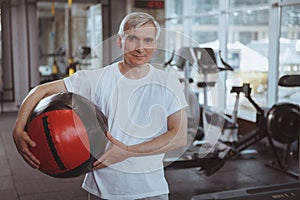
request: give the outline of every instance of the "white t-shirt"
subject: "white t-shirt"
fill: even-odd
[[[178,79],[174,75],[151,66],[147,75],[139,79],[128,79],[119,72],[118,62],[101,69],[85,71],[78,71],[73,76],[63,79],[68,91],[78,94],[92,101],[104,114],[108,119],[109,130],[112,136],[127,145],[134,145],[148,141],[166,132],[167,132],[167,117],[175,112],[188,106]],[[134,199],[160,195],[168,193],[168,185],[164,177],[163,162],[164,154],[159,154],[142,157],[132,157],[103,169],[87,173],[83,183],[83,188],[89,192],[104,199]]]

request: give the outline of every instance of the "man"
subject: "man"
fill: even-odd
[[[131,13],[124,18],[120,26],[117,46],[123,50],[123,60],[100,69],[87,71],[82,70],[67,78],[37,86],[27,95],[20,108],[13,133],[14,141],[19,152],[26,162],[34,168],[39,168],[39,162],[29,150],[35,147],[36,143],[30,139],[24,129],[28,116],[38,102],[47,96],[61,92],[72,92],[88,98],[103,112],[108,119],[109,131],[106,135],[110,141],[106,151],[94,164],[94,170],[86,175],[82,187],[97,198],[106,199],[168,199],[168,186],[164,176],[163,165],[164,153],[186,145],[187,131],[187,119],[185,109],[187,105],[182,89],[178,80],[166,72],[154,68],[149,62],[157,47],[157,40],[159,36],[160,28],[158,24],[151,15],[144,13]]]

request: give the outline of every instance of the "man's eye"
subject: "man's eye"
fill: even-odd
[[[148,43],[152,43],[153,41],[153,39],[152,38],[149,38],[145,39],[145,42]]]
[[[126,38],[130,41],[136,41],[138,39],[134,36],[129,36]]]

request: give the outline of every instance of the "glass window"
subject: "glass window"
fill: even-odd
[[[209,14],[208,11],[215,11],[218,7],[218,0],[212,0],[214,1],[206,0],[198,0],[186,1],[190,5],[183,5],[183,0],[167,0],[166,3],[166,28],[169,30],[175,31],[179,33],[184,34],[192,40],[199,43],[204,43],[214,41],[218,38],[218,15],[214,14]],[[173,46],[179,47],[185,45],[179,35],[175,36],[174,40],[168,40],[167,43],[172,43],[176,40],[176,45]],[[188,7],[193,9],[193,12],[183,14],[184,6]],[[165,44],[169,47],[171,45]]]
[[[172,34],[167,35],[168,39],[169,38],[166,42],[166,49],[170,49],[170,50],[179,48],[182,44],[181,34],[179,33],[183,33],[183,1],[181,0],[166,0],[166,6],[165,10],[166,16],[165,27],[166,25],[166,30],[171,30],[166,32],[170,33],[172,30]]]
[[[214,11],[218,10],[219,6],[219,4],[218,0],[194,0],[192,1],[193,9],[193,14],[197,14],[201,13]]]
[[[191,28],[191,37],[199,43],[205,43],[214,41],[218,39],[218,15],[216,16],[217,15],[212,16],[208,15],[207,16],[203,16],[195,18],[192,19],[192,23],[193,25]]]
[[[166,18],[175,18],[179,16],[182,16],[183,14],[183,1],[181,0],[166,0]]]
[[[247,6],[247,7],[250,6],[256,6],[260,5],[267,4],[269,0],[230,0],[230,8],[237,8]]]
[[[269,21],[270,0],[228,0],[228,9],[223,0],[191,0],[187,1],[179,0],[166,0],[166,27],[171,29],[180,33],[187,33],[187,36],[198,43],[202,47],[213,47],[217,53],[219,49],[219,44],[227,43],[227,62],[236,69],[234,72],[228,72],[226,78],[226,89],[227,93],[226,108],[227,112],[231,113],[233,106],[235,96],[230,93],[231,87],[242,85],[242,83],[250,83],[252,88],[252,97],[259,105],[264,107],[268,105],[267,99],[274,96],[274,94],[267,94],[268,74],[273,75],[277,75],[277,71],[274,71],[273,65],[269,73],[269,59],[273,62],[275,58],[269,57],[269,23],[278,23],[275,18]],[[276,9],[282,9],[281,20],[281,26],[279,50],[279,67],[278,65],[279,78],[284,75],[289,74],[300,74],[300,4],[293,0],[278,0],[280,6],[271,8]],[[299,103],[300,95],[300,88],[282,87],[278,87],[278,102],[284,102]],[[245,117],[252,120],[255,119],[255,111],[251,104],[241,95],[239,111],[240,117]],[[176,48],[181,47],[184,43],[180,36],[175,34],[175,36],[166,42]],[[227,21],[219,19],[220,14],[229,19],[227,28]],[[227,35],[218,35],[219,33],[225,34]],[[222,20],[224,24],[219,24]]]
[[[227,48],[228,48],[228,61],[235,69],[235,71],[228,73],[226,84],[227,90],[227,111],[233,110],[235,94],[230,94],[231,86],[240,86],[244,83],[250,83],[252,90],[252,98],[261,106],[266,106],[267,95],[268,57],[268,10],[266,9],[255,10],[247,9],[243,9],[240,11],[235,11],[230,13],[229,18],[229,28]],[[239,113],[243,116],[255,116],[254,108],[243,95],[241,95]],[[237,6],[242,5],[252,5],[252,1],[231,1],[231,5]]]
[[[217,0],[210,1],[206,0],[193,0],[191,1],[184,1],[187,3],[185,5],[181,4],[182,14],[185,14],[181,17],[174,17],[169,18],[166,22],[166,28],[170,30],[175,32],[173,33],[168,32],[168,40],[166,40],[166,45],[167,49],[171,49],[178,50],[181,46],[198,47],[209,47],[213,48],[218,42],[218,18],[219,16],[217,12],[219,5],[219,1]],[[196,87],[198,82],[203,82],[203,76],[197,72],[197,69],[193,69],[190,75],[194,82],[190,85],[193,90],[199,95],[199,102],[204,104],[204,99],[203,88]],[[172,6],[170,7],[166,6],[166,15],[168,16],[172,15],[171,12],[175,16],[174,11],[175,4],[170,3],[174,1],[168,0],[167,4]],[[213,89],[218,87],[209,88],[207,102],[210,105],[215,104],[214,103],[211,97],[214,95],[210,94]],[[190,8],[194,11],[190,13],[184,13],[183,10]],[[208,79],[215,81],[216,77],[211,75],[209,75]],[[213,14],[209,12],[214,12]]]
[[[279,58],[279,77],[290,74],[300,74],[300,5],[296,5],[292,6],[287,6],[282,8],[281,33],[280,43]],[[300,87],[283,87],[279,86],[278,89],[278,102],[287,102],[299,104],[300,94]]]

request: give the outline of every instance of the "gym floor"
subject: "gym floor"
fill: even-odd
[[[251,149],[257,150],[258,154],[244,155],[226,162],[224,167],[214,174],[208,177],[200,173],[198,169],[194,168],[190,169],[166,170],[166,176],[170,186],[170,200],[189,200],[195,195],[237,189],[252,187],[265,186],[273,184],[279,184],[297,182],[297,178],[266,166],[270,161],[274,160],[274,156],[269,147],[262,142],[252,147]],[[16,113],[5,113],[0,115],[0,199],[5,200],[87,200],[87,193],[81,189],[81,183],[84,176],[70,179],[58,179],[47,176],[36,170],[30,168],[22,159],[17,152],[13,142],[11,133],[16,117]],[[298,163],[297,156],[294,158],[289,159],[289,168],[296,173],[298,169]]]

